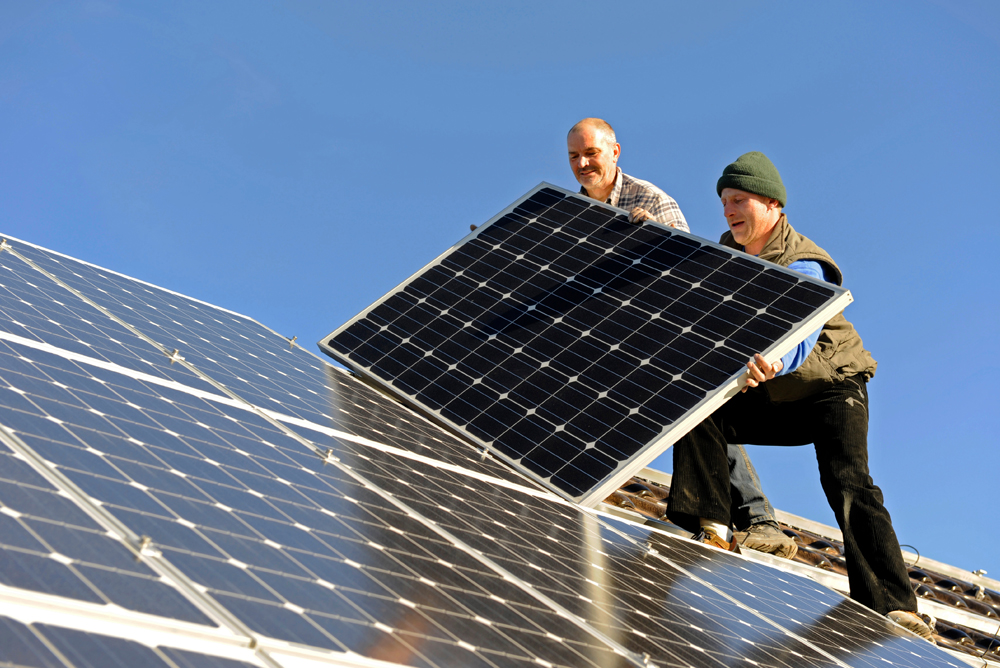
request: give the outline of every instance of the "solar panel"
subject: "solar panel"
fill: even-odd
[[[2,651],[1,665],[16,668],[64,668],[67,664],[77,668],[176,668],[260,668],[261,664],[228,658],[167,646],[150,647],[131,640],[43,623],[25,624],[8,617],[0,616],[0,647]]]
[[[656,223],[630,225],[625,212],[555,186],[541,184],[319,343],[324,352],[365,375],[569,499],[592,507],[736,392],[748,360],[758,351],[774,362],[850,302],[850,292]]]
[[[41,639],[31,632],[25,625],[4,617],[0,617],[0,645],[3,649],[0,660],[6,662],[4,665],[26,666],[33,668],[63,668],[63,665]]]
[[[9,450],[0,449],[0,584],[95,604],[113,604],[132,611],[150,613],[200,624],[212,624],[208,618],[145,564],[137,562],[98,524]]]
[[[503,609],[512,596],[508,582],[441,540],[441,536],[348,476],[315,476],[326,468],[320,458],[263,418],[250,414],[209,430],[187,416],[210,412],[205,399],[174,392],[167,403],[155,392],[126,392],[132,384],[127,377],[108,381],[105,385],[157,424],[169,423],[174,436],[161,427],[162,440],[144,430],[144,440],[127,451],[91,453],[81,444],[49,443],[42,432],[50,421],[48,412],[18,423],[18,437],[44,450],[46,460],[63,463],[57,468],[115,518],[136,532],[156,537],[156,546],[165,558],[257,634],[330,650],[414,652],[413,643],[422,645],[420,653],[448,665],[447,655],[467,654],[449,630],[475,625],[483,649],[525,655],[525,643],[546,656],[565,658],[556,665],[588,665],[576,649],[565,650],[513,609],[505,614],[507,619],[521,619],[520,628],[504,633],[478,621],[440,585],[447,584],[483,608]],[[93,438],[81,423],[89,420],[90,406],[63,407],[60,427],[77,437]],[[573,631],[586,655],[611,654],[583,632]],[[551,610],[533,609],[534,619],[550,619],[547,628],[558,626],[558,615]],[[223,452],[228,442],[253,433],[256,446],[240,438],[241,453]],[[465,562],[466,570],[451,574],[442,559]],[[342,461],[354,463],[349,450],[339,449]],[[73,465],[80,457],[93,457],[93,464]],[[115,426],[132,435],[132,426],[122,421]],[[405,461],[404,471],[412,475],[416,462]],[[53,379],[56,384],[71,380],[68,372]],[[374,456],[358,457],[358,466],[365,466]],[[119,410],[104,405],[114,415],[127,409],[124,400]],[[402,638],[396,642],[383,628],[397,632]],[[522,643],[512,644],[510,634],[522,635]],[[537,607],[537,602],[522,593],[521,598]],[[202,424],[220,424],[206,417]]]
[[[224,402],[227,391],[239,395],[242,405],[249,405],[282,422],[358,440],[377,441],[419,455],[430,455],[460,466],[480,456],[467,445],[397,404],[380,400],[375,392],[349,381],[316,358],[252,319],[29,244],[20,244],[17,258],[0,253],[0,272],[5,269],[3,287],[11,298],[3,308],[10,315],[12,324],[0,323],[12,335],[7,339],[44,348],[43,340],[60,342],[60,350],[77,350],[88,369],[134,370],[147,381],[171,388],[170,381],[205,391],[205,396]],[[494,476],[513,478],[507,467],[488,461],[485,465]],[[377,428],[384,420],[406,426],[388,435]],[[203,375],[171,359],[174,352]],[[40,295],[36,284],[43,285],[53,295]],[[39,323],[28,331],[17,322]],[[61,285],[38,283],[45,276]],[[323,388],[328,384],[336,386],[332,394]],[[130,350],[127,356],[117,353],[122,347]],[[78,291],[74,300],[70,290]]]
[[[249,321],[244,335],[262,332],[255,353],[275,352],[270,373],[310,387],[328,402],[295,405],[319,415],[340,406],[354,415],[322,424],[248,402],[186,359],[170,363],[142,312],[111,312],[94,299],[87,318],[98,327],[117,322],[116,342],[74,335],[88,350],[126,348],[139,360],[133,367],[86,353],[49,325],[0,333],[0,468],[7,485],[0,485],[1,518],[18,520],[17,529],[0,533],[1,554],[34,555],[19,568],[1,565],[0,604],[11,622],[0,620],[0,635],[19,640],[0,644],[0,661],[47,666],[52,659],[39,647],[61,654],[59,666],[148,665],[224,667],[239,665],[370,665],[373,660],[412,666],[649,666],[737,664],[749,656],[761,666],[895,665],[916,667],[958,665],[932,646],[895,631],[891,623],[812,582],[576,506],[511,473],[356,379],[297,349],[279,357],[288,341]],[[61,285],[33,264],[8,261],[0,280],[18,305],[28,282],[50,295]],[[210,316],[225,322],[223,311],[201,304],[172,314],[177,327],[191,330]],[[71,569],[70,585],[34,585],[46,581],[48,561]],[[88,288],[80,284],[58,299],[83,313]],[[245,375],[243,361],[219,359],[227,379]],[[128,298],[105,286],[108,304]],[[0,257],[21,261],[20,244]],[[150,605],[147,583],[161,585]]]

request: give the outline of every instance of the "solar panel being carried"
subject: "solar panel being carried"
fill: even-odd
[[[852,301],[849,291],[656,223],[630,225],[625,212],[562,189],[542,183],[320,343],[324,352],[364,374],[568,498],[589,506],[595,505],[736,392],[748,360],[757,352],[774,362]]]

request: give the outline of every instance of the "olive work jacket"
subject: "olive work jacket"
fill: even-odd
[[[864,349],[862,341],[852,324],[840,312],[824,324],[816,345],[801,366],[791,373],[771,379],[763,384],[771,400],[776,402],[793,401],[807,397],[849,377],[860,374],[866,382],[874,375],[877,364],[868,351]],[[798,260],[812,260],[822,264],[828,276],[838,285],[842,285],[843,275],[828,253],[806,237],[796,232],[783,213],[758,258],[786,267]],[[728,247],[742,251],[743,247],[735,242],[731,233],[726,231],[719,242]]]

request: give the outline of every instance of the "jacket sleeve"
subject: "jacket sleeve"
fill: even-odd
[[[815,346],[822,330],[822,326],[782,358],[783,368],[776,376],[782,376],[793,372],[804,362]],[[790,264],[787,268],[820,280],[826,280],[822,266],[819,262],[808,260],[800,260]]]

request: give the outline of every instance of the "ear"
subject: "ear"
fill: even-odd
[[[619,143],[615,143],[613,149],[613,163],[617,163],[619,157],[621,152],[621,148]]]

